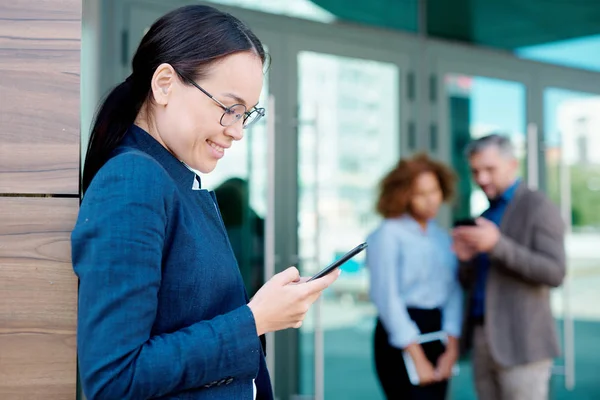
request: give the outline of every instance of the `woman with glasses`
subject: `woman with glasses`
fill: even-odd
[[[101,106],[92,129],[82,182],[84,194],[79,215],[72,237],[72,261],[80,281],[78,319],[78,364],[84,392],[88,399],[273,399],[270,381],[265,362],[262,334],[301,325],[309,306],[337,277],[336,273],[312,282],[302,282],[295,267],[274,276],[249,301],[213,193],[203,189],[197,172],[210,173],[231,145],[243,138],[243,130],[266,113],[257,103],[263,85],[264,49],[257,37],[236,18],[208,6],[194,5],[175,10],[155,22],[141,42],[132,62],[132,75],[112,90]]]
[[[383,179],[377,209],[384,219],[378,228],[369,236],[367,258],[371,279],[370,295],[377,308],[379,316],[374,337],[375,364],[379,380],[388,399],[440,400],[445,398],[448,382],[458,355],[458,338],[460,333],[462,316],[462,294],[457,276],[458,262],[452,250],[450,235],[436,223],[435,219],[443,202],[451,197],[454,189],[454,175],[447,167],[422,154],[410,159],[404,159]]]

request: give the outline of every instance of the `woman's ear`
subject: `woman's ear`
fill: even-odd
[[[162,63],[154,72],[151,83],[151,89],[155,103],[159,105],[167,105],[177,75],[175,71],[171,65],[167,63]]]

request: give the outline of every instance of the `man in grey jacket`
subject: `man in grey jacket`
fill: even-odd
[[[541,192],[530,190],[517,178],[518,164],[511,141],[501,135],[490,135],[472,142],[466,150],[474,179],[489,199],[491,205],[476,222],[476,226],[459,226],[453,230],[454,248],[461,262],[460,279],[466,290],[467,297],[463,337],[468,348],[472,343],[474,377],[478,397],[483,400],[547,400],[552,359],[560,354],[550,303],[550,288],[560,286],[565,275],[564,225],[557,207]]]

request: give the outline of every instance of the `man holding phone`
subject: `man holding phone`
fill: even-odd
[[[490,207],[473,223],[460,222],[453,230],[454,249],[460,261],[459,275],[468,297],[463,338],[465,346],[473,345],[473,366],[476,389],[479,398],[489,400],[546,400],[553,357],[560,355],[549,298],[550,288],[560,286],[565,276],[564,226],[557,208],[541,192],[529,190],[517,177],[518,163],[509,139],[499,135],[491,135],[473,141],[466,150],[474,180],[482,189],[490,201]]]

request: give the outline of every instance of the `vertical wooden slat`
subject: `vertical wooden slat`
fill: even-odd
[[[78,194],[80,126],[79,107],[80,48],[81,42],[81,0],[17,0],[19,1],[0,1],[0,193],[29,193]]]
[[[76,399],[76,327],[77,281],[70,262],[70,233],[78,211],[80,136],[80,61],[82,0],[17,0],[0,2],[0,400],[30,399],[71,400]],[[2,197],[6,194],[74,194],[74,198],[32,197]]]
[[[0,290],[0,399],[6,400],[17,399],[74,400],[76,391],[76,327],[77,281],[70,264],[70,233],[74,225],[78,209],[79,199],[0,197]]]

